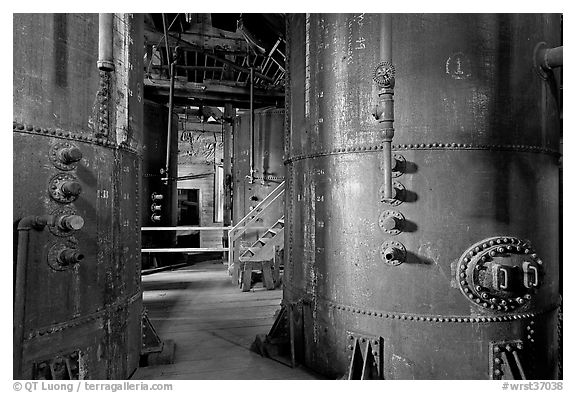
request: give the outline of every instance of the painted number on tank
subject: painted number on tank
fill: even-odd
[[[315,201],[318,202],[324,202],[324,196],[322,195],[318,195],[317,197],[316,195]]]
[[[104,199],[108,199],[109,197],[109,191],[107,190],[97,190],[97,198]]]

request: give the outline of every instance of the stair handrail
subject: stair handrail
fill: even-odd
[[[284,195],[285,187],[285,181],[283,181],[245,216],[235,225],[232,228],[228,233],[228,245],[229,249],[228,254],[228,265],[232,267],[234,258],[233,253],[235,240],[247,231],[251,225],[267,212],[267,208],[273,204],[276,200]],[[282,209],[281,217],[284,213]]]

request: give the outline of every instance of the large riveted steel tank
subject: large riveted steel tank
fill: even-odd
[[[544,81],[533,67],[534,48],[543,40],[550,46],[561,45],[560,15],[392,14],[392,63],[395,68],[394,104],[393,175],[395,198],[383,198],[384,162],[383,134],[372,114],[378,102],[377,66],[384,60],[381,56],[383,15],[304,14],[288,16],[289,124],[286,141],[287,189],[286,252],[284,299],[290,310],[297,358],[308,366],[327,375],[359,377],[364,365],[371,375],[387,379],[497,379],[506,378],[555,379],[558,371],[557,320],[559,297],[559,207],[558,203],[559,111],[550,81]]]
[[[138,365],[140,355],[142,306],[140,282],[140,197],[139,193],[142,122],[143,17],[135,14],[107,14],[110,40],[104,44],[113,46],[115,71],[100,71],[97,65],[99,49],[99,14],[15,14],[13,21],[14,36],[13,93],[14,103],[13,146],[14,150],[13,213],[18,250],[15,254],[14,377],[26,379],[120,379],[129,377]]]
[[[250,184],[250,157],[251,151],[250,118],[249,114],[244,114],[235,118],[234,125],[234,151],[233,174],[234,183],[233,190],[234,199],[233,203],[234,223],[238,222],[247,214],[275,188],[284,180],[284,169],[283,159],[284,147],[283,142],[285,109],[268,109],[256,110],[254,114],[254,166],[255,172],[254,181]],[[273,224],[277,220],[272,221],[265,221],[262,226]],[[264,217],[263,220],[271,220],[271,217]]]

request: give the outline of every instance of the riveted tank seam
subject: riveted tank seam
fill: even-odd
[[[127,298],[118,301],[113,304],[98,310],[87,316],[74,319],[64,323],[59,323],[43,327],[35,330],[28,333],[27,339],[31,339],[37,336],[42,336],[47,334],[51,334],[91,322],[92,321],[99,318],[108,312],[124,308],[135,302],[141,295],[140,291]]]
[[[434,315],[407,313],[400,313],[381,310],[377,310],[367,309],[355,306],[347,305],[318,297],[317,300],[336,310],[349,312],[353,314],[361,314],[386,319],[391,319],[406,320],[422,322],[431,322],[472,323],[507,322],[523,319],[528,319],[557,310],[560,304],[555,304],[536,312],[530,312],[491,316],[457,315]],[[286,290],[290,291],[287,287]]]
[[[102,138],[97,138],[79,133],[62,130],[58,129],[44,128],[14,122],[13,127],[13,132],[29,134],[34,134],[46,136],[59,139],[67,140],[108,147],[112,149],[116,149],[139,156],[143,155],[135,149],[129,147],[123,144],[119,145]]]
[[[535,153],[550,154],[556,156],[560,155],[559,151],[552,149],[545,148],[537,146],[523,145],[477,145],[449,143],[436,143],[432,144],[418,144],[398,145],[392,146],[392,151],[407,150],[476,150],[499,151],[528,152]],[[376,153],[384,147],[381,145],[361,145],[359,146],[332,149],[334,150],[289,157],[283,162],[286,164],[305,159],[309,159],[333,155],[357,153]]]

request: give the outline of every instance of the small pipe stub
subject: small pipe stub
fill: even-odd
[[[395,241],[387,241],[381,244],[380,251],[380,255],[382,260],[386,263],[393,266],[397,266],[405,262],[406,258],[406,250],[403,244]]]
[[[549,48],[546,42],[539,42],[535,47],[533,54],[533,66],[540,77],[545,80],[549,79],[552,69],[563,65],[563,46],[553,48]]]
[[[68,215],[58,218],[57,224],[60,229],[64,231],[74,231],[82,229],[84,225],[84,220],[81,216],[77,215]]]
[[[82,188],[76,177],[71,174],[67,173],[61,173],[56,175],[50,180],[49,185],[49,192],[51,197],[56,201],[60,203],[70,203],[77,199],[77,197],[82,193]]]
[[[49,249],[47,258],[48,260],[48,264],[53,270],[60,271],[64,271],[73,268],[73,266],[81,262],[85,257],[74,245],[77,240],[71,238],[64,243],[56,243]]]
[[[61,170],[68,171],[72,170],[76,168],[77,164],[83,157],[82,152],[78,147],[69,142],[58,142],[51,148],[49,154],[49,158],[53,165],[57,168]]]
[[[49,229],[52,234],[56,236],[63,237],[68,237],[72,235],[77,231],[82,229],[85,223],[83,217],[77,214],[75,210],[69,206],[64,206],[57,209],[52,212],[51,215],[56,218],[54,220],[54,225],[50,226]]]
[[[387,210],[382,212],[379,218],[379,225],[382,230],[388,234],[395,235],[399,234],[402,230],[402,224],[404,220],[404,216],[400,213],[392,210]]]

